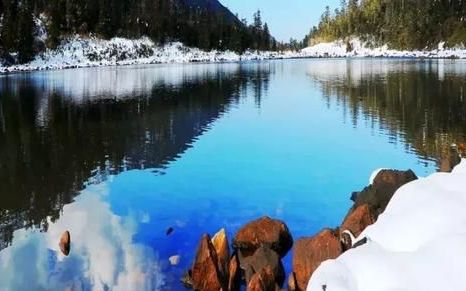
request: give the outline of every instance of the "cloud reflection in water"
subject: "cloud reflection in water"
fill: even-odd
[[[44,233],[37,230],[30,230],[22,229],[15,232],[12,246],[0,251],[0,290],[30,290],[34,289],[57,290],[151,290],[159,289],[163,282],[163,278],[157,256],[151,248],[133,242],[133,236],[137,233],[138,223],[133,215],[122,217],[114,215],[105,199],[109,192],[108,181],[97,184],[89,185],[73,203],[65,206],[59,220],[54,223],[50,222],[48,232]],[[59,252],[58,241],[61,233],[68,229],[71,234],[71,252],[69,257],[65,257]]]

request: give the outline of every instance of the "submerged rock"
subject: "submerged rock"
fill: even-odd
[[[65,231],[61,236],[60,238],[59,245],[61,252],[66,256],[68,256],[70,252],[71,243],[71,239],[69,231]]]
[[[179,264],[181,257],[178,255],[173,255],[175,256],[171,256],[169,259],[170,264],[173,266],[175,266]]]
[[[408,183],[417,179],[417,177],[411,169],[406,171],[390,170],[381,170],[375,177],[372,184],[360,191],[352,194],[352,200],[355,202],[349,213],[353,212],[357,208],[362,205],[367,204],[375,220],[377,220],[378,216],[383,212],[394,194],[400,187]]]
[[[241,251],[242,255],[252,255],[260,246],[264,246],[273,250],[282,257],[286,255],[293,245],[293,240],[288,228],[283,221],[272,219],[269,217],[263,217],[261,218],[250,222],[240,229],[233,240],[233,247]]]
[[[192,286],[195,290],[206,291],[217,291],[221,289],[225,290],[225,283],[222,279],[223,276],[218,268],[218,259],[214,247],[208,234],[203,235],[198,248],[195,259],[194,263],[191,270],[191,280]]]
[[[296,288],[295,290],[305,290],[311,276],[321,263],[329,259],[336,259],[342,252],[342,248],[337,232],[328,228],[313,237],[307,238],[302,238],[296,241],[294,248],[293,261],[292,263],[293,267],[293,272],[295,276]]]

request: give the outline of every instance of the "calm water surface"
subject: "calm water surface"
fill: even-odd
[[[263,215],[284,219],[295,237],[311,235],[323,227],[339,225],[350,204],[350,193],[365,186],[372,171],[381,167],[413,169],[420,177],[436,171],[440,159],[452,142],[464,142],[466,137],[466,104],[463,96],[466,83],[466,65],[465,61],[361,60],[336,59],[279,61],[241,64],[172,65],[80,69],[0,76],[0,290],[184,290],[178,279],[191,262],[200,236],[204,232],[213,233],[225,226],[230,237],[245,222]],[[72,239],[71,255],[65,258],[58,252],[58,240],[63,230],[70,230]],[[174,255],[181,255],[179,266],[171,266],[168,258]],[[175,229],[171,235],[165,235],[169,227]]]

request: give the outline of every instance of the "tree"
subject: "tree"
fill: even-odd
[[[29,62],[34,56],[33,45],[34,39],[33,35],[34,25],[34,21],[32,11],[32,4],[30,0],[22,0],[19,11],[18,22],[18,58],[21,63]]]

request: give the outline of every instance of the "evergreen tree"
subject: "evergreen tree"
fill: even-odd
[[[33,47],[33,43],[34,39],[33,34],[34,26],[34,22],[32,10],[32,6],[30,0],[22,0],[19,11],[18,22],[18,58],[21,63],[27,62],[31,60],[34,56]]]

